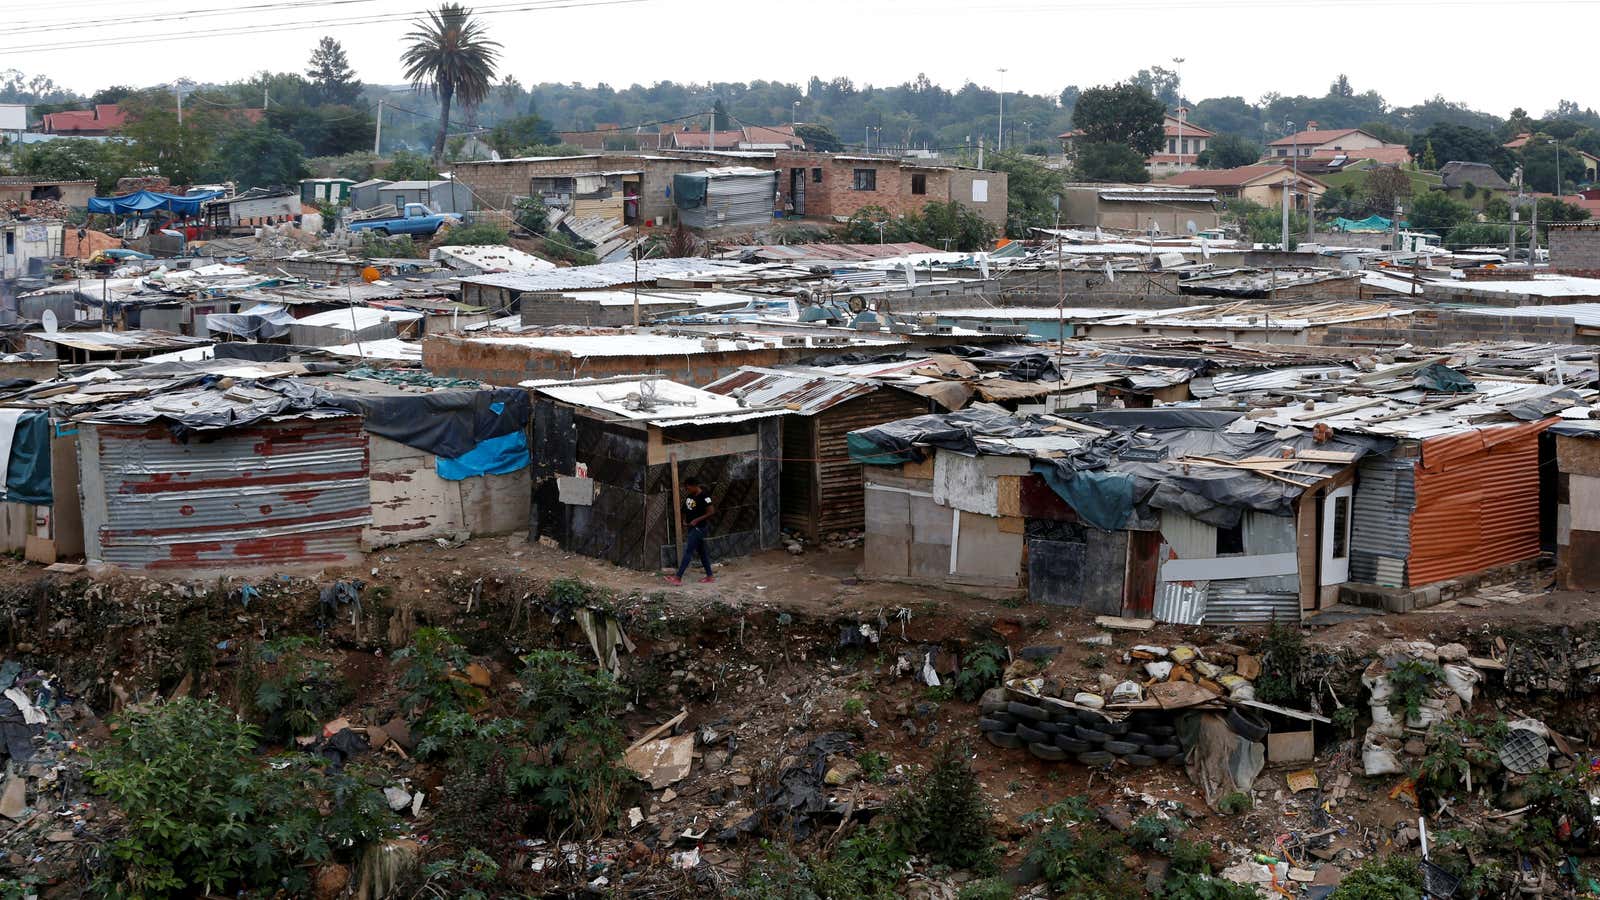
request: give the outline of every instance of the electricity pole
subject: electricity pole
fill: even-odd
[[[1000,153],[1003,148],[1004,136],[1004,101],[1005,97],[1004,76],[1009,69],[1002,67],[997,70],[1000,74],[999,91],[999,123],[996,147],[996,153]]]
[[[1183,127],[1184,123],[1184,108],[1181,87],[1181,66],[1185,60],[1181,57],[1176,57],[1172,59],[1175,66],[1174,73],[1176,97],[1177,139],[1176,148],[1178,157],[1177,162],[1177,170],[1180,172],[1184,171],[1184,157],[1185,153]]]
[[[373,149],[373,154],[377,156],[381,155],[381,139],[383,120],[383,114],[385,99],[381,97],[378,102],[375,133]]]

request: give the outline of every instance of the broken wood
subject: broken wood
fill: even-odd
[[[680,713],[663,723],[651,729],[626,748],[624,753],[630,752],[642,745],[665,734],[687,718],[687,710],[683,709]]]

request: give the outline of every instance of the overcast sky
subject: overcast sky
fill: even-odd
[[[883,85],[911,80],[919,71],[952,90],[969,81],[996,88],[1005,66],[1004,89],[1053,94],[1068,84],[1090,87],[1181,56],[1184,93],[1192,99],[1238,94],[1253,102],[1266,92],[1321,95],[1338,72],[1347,73],[1357,90],[1376,89],[1395,105],[1411,105],[1438,94],[1502,116],[1518,105],[1537,115],[1566,97],[1590,107],[1591,68],[1582,52],[1538,53],[1533,47],[1558,45],[1557,35],[1589,30],[1600,0],[1246,0],[808,0],[804,2],[672,0],[481,0],[474,4],[506,51],[502,71],[524,82],[605,82],[619,88],[635,82],[769,79],[802,82],[813,74]],[[11,23],[0,31],[0,67],[45,74],[83,93],[118,82],[144,86],[183,77],[219,83],[263,70],[300,70],[318,36],[331,33],[342,41],[360,78],[372,84],[402,81],[397,59],[409,16],[430,4],[414,0],[137,0],[137,18],[128,16],[129,0],[5,0]],[[1546,37],[1520,42],[1514,55],[1504,37],[1508,29]]]

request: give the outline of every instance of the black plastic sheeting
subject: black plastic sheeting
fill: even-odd
[[[856,452],[863,442],[876,448],[880,457],[895,457],[898,462],[919,462],[925,458],[917,444],[973,455],[978,451],[973,435],[993,437],[1028,437],[1045,435],[1043,426],[1007,413],[975,408],[955,412],[915,417],[849,433],[848,438],[852,448],[851,455],[858,461],[870,462]]]
[[[332,404],[347,411],[362,415],[366,431],[444,458],[453,459],[463,456],[483,441],[526,428],[530,418],[531,404],[527,391],[517,388],[498,388],[491,390],[438,391],[425,394],[391,396],[351,395],[330,395]]]

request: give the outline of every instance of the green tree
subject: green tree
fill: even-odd
[[[387,165],[381,171],[381,177],[391,181],[406,181],[413,180],[430,181],[439,179],[439,170],[432,160],[419,153],[402,150],[394,154]]]
[[[128,149],[121,141],[100,142],[73,138],[23,146],[14,153],[13,165],[17,173],[41,178],[65,180],[93,180],[96,184],[96,191],[102,195],[113,193],[117,181],[124,173],[124,158]]]
[[[848,242],[866,244],[911,242],[919,239],[920,223],[916,216],[895,216],[882,206],[868,205],[860,208],[848,218],[844,230],[844,237]]]
[[[993,155],[986,163],[992,170],[1006,173],[1008,189],[1008,213],[1005,231],[1008,236],[1015,238],[1026,238],[1032,228],[1056,225],[1058,199],[1063,190],[1065,179],[1061,170],[1049,168],[1026,156],[1009,153]]]
[[[502,123],[493,128],[488,137],[488,144],[505,157],[517,154],[524,148],[539,145],[547,145],[555,142],[555,134],[546,121],[536,114],[529,114]]]
[[[1413,197],[1406,219],[1412,228],[1436,232],[1442,236],[1457,226],[1469,220],[1473,214],[1471,208],[1452,199],[1442,191],[1426,191]]]
[[[1392,166],[1380,166],[1367,172],[1362,188],[1363,196],[1370,208],[1380,214],[1390,216],[1395,205],[1408,199],[1411,195],[1413,187],[1411,179],[1404,171]]]
[[[1508,157],[1497,137],[1489,131],[1453,123],[1439,123],[1416,135],[1408,145],[1414,158],[1422,159],[1431,146],[1437,163],[1456,161],[1488,163],[1495,166],[1503,175],[1509,173]]]
[[[919,241],[935,248],[956,251],[975,251],[991,248],[997,233],[997,228],[970,207],[955,201],[939,202],[935,201],[925,205],[921,213]]]
[[[471,9],[456,3],[445,3],[436,11],[429,11],[427,20],[418,20],[406,37],[409,44],[400,57],[406,76],[417,90],[429,93],[440,103],[439,127],[433,145],[433,158],[436,164],[443,161],[453,104],[457,102],[468,108],[474,107],[488,97],[502,45],[488,38],[481,22],[473,18]]]
[[[130,168],[144,168],[166,177],[176,186],[195,184],[209,164],[217,139],[224,126],[211,108],[186,107],[183,123],[179,125],[173,99],[162,90],[129,97],[122,105],[129,112],[129,121],[121,133],[131,140]]]
[[[1254,164],[1262,158],[1262,148],[1259,144],[1236,135],[1224,133],[1210,139],[1206,150],[1199,154],[1197,161],[1201,167],[1212,169],[1227,169]]]
[[[361,82],[356,79],[340,42],[330,36],[323,36],[312,53],[306,73],[321,103],[348,106],[355,104],[359,100],[362,89]]]
[[[1419,162],[1420,167],[1426,171],[1437,171],[1439,165],[1435,151],[1431,141],[1425,144],[1424,152]]]
[[[729,115],[723,100],[719,97],[714,101],[712,112],[712,129],[715,131],[726,131],[731,129]]]
[[[1083,132],[1086,143],[1101,143],[1120,144],[1130,148],[1143,158],[1159,152],[1165,141],[1162,125],[1165,112],[1163,104],[1147,89],[1136,84],[1119,83],[1110,87],[1096,87],[1082,92],[1073,114],[1073,124]]]
[[[802,123],[795,126],[795,133],[805,142],[807,149],[822,152],[831,152],[835,153],[843,151],[843,141],[830,129],[824,125],[813,123]]]
[[[282,187],[295,185],[309,173],[300,144],[283,133],[265,125],[235,130],[219,143],[210,163],[212,176],[206,180],[232,180],[241,190],[253,187]]]
[[[1557,168],[1559,163],[1560,175],[1560,188],[1563,193],[1570,193],[1575,185],[1584,179],[1585,173],[1583,162],[1571,148],[1563,147],[1553,140],[1536,137],[1522,150],[1521,157],[1525,183],[1530,190],[1551,193],[1557,192]]]
[[[1125,144],[1109,142],[1080,143],[1074,163],[1075,177],[1081,181],[1140,183],[1148,182],[1151,178],[1145,165],[1145,157]]]

